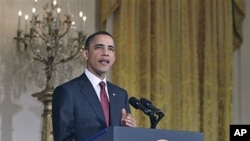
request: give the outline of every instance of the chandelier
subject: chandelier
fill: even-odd
[[[17,36],[15,37],[17,50],[22,60],[28,61],[31,65],[31,69],[36,79],[36,83],[38,87],[45,87],[45,89],[53,89],[56,81],[62,82],[64,78],[65,79],[70,77],[69,75],[72,67],[79,66],[79,63],[82,63],[79,58],[81,49],[83,48],[86,36],[83,30],[87,19],[83,12],[79,11],[79,18],[81,18],[78,29],[75,24],[72,18],[74,16],[65,14],[64,21],[60,6],[56,0],[51,0],[51,3],[46,4],[43,8],[42,14],[40,16],[36,11],[36,6],[37,0],[35,0],[35,6],[32,10],[32,15],[29,23],[29,16],[25,14],[25,27],[23,31],[21,28],[21,24],[20,20],[22,15],[21,11],[18,12],[18,23]],[[42,79],[42,75],[47,76]],[[76,34],[72,32],[76,32],[77,36]],[[68,71],[63,71],[63,69]],[[57,78],[61,80],[57,80]]]
[[[37,97],[39,101],[43,102],[44,106],[43,117],[42,141],[52,141],[51,109],[52,96],[55,85],[64,81],[70,78],[72,74],[75,67],[83,67],[83,59],[79,56],[81,56],[81,51],[84,46],[86,35],[84,31],[85,26],[87,17],[83,13],[81,10],[79,13],[77,26],[73,19],[74,15],[64,14],[62,12],[62,7],[56,0],[52,0],[46,4],[42,8],[42,13],[39,14],[37,11],[37,0],[35,0],[31,15],[24,15],[25,20],[24,31],[21,26],[22,13],[20,10],[18,13],[18,19],[17,36],[15,37],[18,62],[19,66],[25,66],[26,70],[27,76],[33,79],[39,88],[45,88],[40,92],[32,94],[32,96]]]

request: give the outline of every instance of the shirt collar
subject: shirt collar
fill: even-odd
[[[104,83],[107,84],[106,81],[106,75],[103,80],[100,79],[91,72],[86,68],[85,71],[85,73],[88,78],[94,87],[99,86],[99,83],[102,81],[106,82]]]

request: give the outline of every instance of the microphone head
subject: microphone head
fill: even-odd
[[[162,112],[157,108],[148,100],[145,98],[141,98],[140,101],[141,104],[153,111],[157,114],[162,114]]]
[[[151,104],[151,102],[145,98],[141,98],[140,101],[143,105],[147,105]]]
[[[130,104],[136,109],[140,108],[138,107],[139,103],[139,100],[136,99],[138,98],[132,97],[130,97],[129,100],[129,104]]]

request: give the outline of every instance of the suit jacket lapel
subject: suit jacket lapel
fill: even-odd
[[[119,105],[119,100],[117,99],[118,97],[117,98],[116,93],[113,87],[111,87],[113,86],[108,83],[110,82],[107,82],[108,90],[109,97],[110,103],[110,111],[113,111],[111,112],[110,113],[110,121],[111,125],[114,124],[114,120],[111,120],[117,117],[119,117],[118,115],[122,114],[120,112],[122,111],[117,110],[117,105]]]
[[[104,113],[100,102],[96,94],[94,93],[96,93],[91,83],[85,74],[85,73],[80,77],[82,78],[80,82],[81,88],[82,88],[81,91],[83,95],[87,100],[93,109],[93,110],[96,114],[99,119],[103,124],[105,127],[106,123]]]

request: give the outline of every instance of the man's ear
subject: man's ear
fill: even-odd
[[[81,53],[85,61],[86,60],[87,62],[88,58],[88,50],[84,49],[81,51]]]

